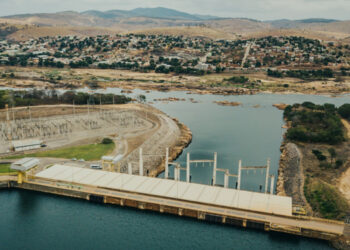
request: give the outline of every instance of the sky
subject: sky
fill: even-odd
[[[213,15],[221,17],[241,17],[262,20],[287,19],[324,18],[343,20],[350,20],[350,0],[0,0],[0,16],[29,13],[49,13],[72,10],[74,11],[97,10],[106,10],[117,9],[128,10],[140,7],[162,7],[171,8],[193,14],[198,14]]]

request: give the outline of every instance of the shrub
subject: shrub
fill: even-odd
[[[305,196],[310,204],[313,210],[320,213],[323,218],[332,219],[337,219],[339,220],[344,218],[348,212],[349,206],[346,201],[335,187],[328,184],[323,181],[318,179],[314,180],[307,178],[307,182],[305,182],[304,190]]]
[[[341,106],[340,106],[338,110],[338,112],[340,115],[341,116],[346,119],[350,120],[350,104],[345,104]]]
[[[113,140],[109,138],[105,138],[102,140],[102,144],[112,144],[113,142]]]
[[[336,168],[340,168],[343,164],[343,160],[338,160],[340,159],[336,160],[335,166]]]
[[[324,161],[328,158],[325,156],[324,156],[322,152],[318,150],[312,150],[312,153],[316,156],[319,161]]]

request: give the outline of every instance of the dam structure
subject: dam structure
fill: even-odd
[[[310,217],[293,215],[292,197],[274,195],[272,190],[263,192],[254,192],[237,189],[227,188],[227,181],[228,177],[240,178],[240,170],[250,169],[254,167],[245,167],[239,162],[239,175],[233,175],[225,171],[225,186],[191,183],[188,171],[186,181],[179,181],[180,169],[184,169],[179,164],[166,161],[167,165],[174,165],[174,179],[149,177],[143,175],[141,159],[139,163],[140,170],[135,175],[130,171],[123,173],[92,169],[71,164],[54,164],[39,170],[34,166],[21,168],[14,163],[15,169],[19,171],[17,177],[13,176],[6,180],[3,176],[0,180],[2,188],[14,188],[30,190],[83,199],[94,202],[118,205],[176,215],[190,217],[211,222],[284,233],[327,240],[332,240],[342,237],[348,237],[348,225],[343,222]],[[213,160],[203,160],[204,162],[211,161],[213,165],[213,177],[215,176],[214,172],[223,170],[216,168],[216,153]],[[266,171],[267,180],[273,181],[273,176]],[[269,160],[266,166],[256,167],[258,169],[266,168],[267,171],[269,166]],[[187,168],[192,164],[188,154]],[[28,159],[24,162],[32,162]]]

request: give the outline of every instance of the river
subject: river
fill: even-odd
[[[328,242],[291,236],[212,224],[190,219],[118,207],[95,204],[84,201],[26,191],[9,190],[0,192],[0,249],[123,249],[127,248],[140,249],[215,249],[330,249]],[[186,99],[186,101],[172,102],[153,102],[153,106],[178,119],[189,127],[193,133],[193,141],[177,161],[185,165],[185,153],[190,152],[192,159],[213,158],[213,153],[218,152],[218,167],[229,169],[233,173],[237,172],[238,160],[242,160],[244,165],[265,165],[267,158],[271,159],[271,174],[277,175],[280,153],[279,149],[284,131],[282,127],[283,123],[282,114],[284,113],[271,105],[277,103],[285,103],[292,104],[298,102],[311,101],[315,103],[333,103],[338,106],[350,100],[349,96],[333,98],[324,96],[263,94],[248,96],[223,96],[186,94],[186,92],[147,92],[135,90],[130,96],[145,94],[148,101],[158,98],[177,97]],[[245,171],[242,176],[242,189],[255,191],[259,191],[260,185],[264,185],[264,172]],[[207,184],[211,182],[212,166],[199,164],[191,166],[192,182]],[[225,100],[243,103],[238,107],[229,107],[219,106],[212,102]],[[120,89],[106,89],[99,92],[120,93]],[[223,185],[223,174],[217,174],[217,182]],[[234,187],[236,180],[230,179],[230,187]],[[192,98],[199,103],[192,103],[188,98]],[[185,179],[185,173],[181,172],[181,179]],[[171,168],[170,174],[174,175]]]

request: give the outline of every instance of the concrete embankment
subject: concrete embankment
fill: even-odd
[[[308,204],[304,195],[303,189],[304,185],[304,178],[302,166],[302,155],[297,146],[293,143],[283,143],[281,147],[281,151],[280,164],[278,172],[277,191],[277,195],[281,195],[288,196],[292,197],[294,205],[295,204],[301,205],[308,208]]]
[[[10,187],[10,182],[13,181],[17,181],[17,176],[9,175],[4,175],[0,176],[0,189],[5,189]]]
[[[192,139],[192,133],[188,127],[174,118],[173,118],[180,130],[181,135],[174,146],[173,147],[169,149],[169,162],[176,160],[182,153],[185,148],[191,143]],[[165,158],[158,167],[154,170],[150,172],[149,176],[151,177],[155,177],[159,175],[161,173],[165,171]]]
[[[9,182],[4,181],[0,181],[0,189],[8,188],[9,186]]]

